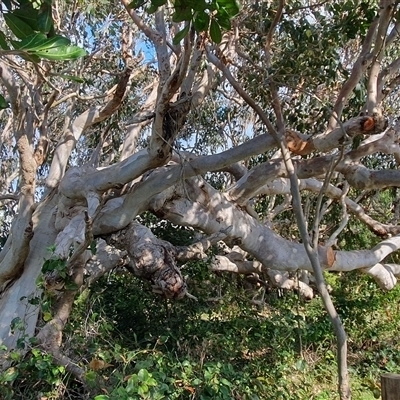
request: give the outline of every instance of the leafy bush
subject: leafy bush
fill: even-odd
[[[83,292],[77,300],[74,313],[66,329],[64,352],[88,370],[86,377],[90,387],[85,388],[47,355],[33,346],[27,358],[21,359],[16,352],[10,354],[11,367],[0,376],[0,397],[6,399],[36,399],[38,393],[50,399],[93,399],[97,400],[138,399],[274,399],[279,400],[334,399],[336,391],[336,368],[334,338],[331,327],[318,297],[309,302],[302,301],[295,293],[268,292],[264,310],[250,305],[248,295],[235,278],[210,274],[201,262],[187,267],[204,283],[193,288],[199,297],[198,302],[188,299],[178,302],[165,301],[148,290],[147,284],[129,274],[115,274],[96,283],[92,290]],[[348,332],[353,399],[371,399],[379,393],[379,377],[382,372],[395,372],[400,360],[400,347],[396,336],[400,317],[398,311],[399,288],[385,294],[367,277],[356,274],[327,274],[336,304]],[[217,290],[223,294],[219,301],[206,301],[210,297],[214,297]]]

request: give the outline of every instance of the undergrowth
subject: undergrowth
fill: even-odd
[[[198,271],[202,275],[198,282],[192,281],[190,290],[199,298],[199,302],[189,299],[178,302],[165,301],[150,292],[147,284],[126,273],[117,274],[101,280],[89,291],[84,291],[76,301],[74,312],[65,332],[63,352],[86,369],[88,385],[84,387],[46,354],[33,346],[27,357],[20,359],[17,352],[11,354],[13,361],[11,367],[0,376],[0,399],[93,399],[97,400],[160,399],[226,399],[327,400],[337,399],[337,377],[334,338],[330,324],[318,297],[307,303],[295,294],[273,290],[267,293],[264,307],[256,307],[250,304],[249,295],[238,278],[219,277]],[[355,274],[327,275],[327,279],[333,290],[332,294],[347,331],[349,339],[349,360],[353,399],[366,400],[379,398],[379,378],[383,372],[397,372],[400,361],[400,346],[398,338],[400,288],[384,293],[367,277]]]

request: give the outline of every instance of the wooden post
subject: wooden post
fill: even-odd
[[[400,400],[400,374],[394,374],[389,373],[381,375],[382,400]]]

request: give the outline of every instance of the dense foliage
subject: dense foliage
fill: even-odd
[[[76,302],[76,308],[66,331],[65,352],[73,354],[75,359],[90,366],[88,372],[89,388],[85,388],[66,372],[64,368],[54,364],[51,357],[35,348],[22,361],[16,352],[14,367],[1,376],[1,396],[6,399],[36,399],[38,394],[45,398],[81,399],[85,398],[106,399],[230,399],[331,400],[336,398],[336,369],[334,339],[330,325],[322,310],[319,298],[306,302],[294,294],[273,290],[265,296],[265,305],[260,308],[248,304],[249,293],[243,286],[243,282],[213,275],[205,276],[205,265],[193,265],[195,277],[201,282],[194,292],[200,299],[197,304],[189,299],[179,302],[163,302],[149,291],[144,282],[125,274],[104,278],[93,287],[90,293],[84,292]],[[379,398],[379,375],[385,372],[397,373],[400,360],[400,349],[397,335],[399,320],[398,301],[400,294],[398,288],[388,294],[383,293],[372,281],[356,274],[341,276],[333,276],[328,279],[350,339],[349,355],[354,400],[366,400]]]

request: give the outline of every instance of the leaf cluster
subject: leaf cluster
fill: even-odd
[[[6,8],[1,10],[5,22],[9,30],[18,40],[13,39],[9,32],[0,31],[0,46],[6,53],[15,50],[20,56],[29,61],[38,62],[42,59],[54,61],[72,60],[86,55],[86,51],[78,46],[72,45],[70,40],[66,37],[56,34],[52,14],[52,2],[48,0],[38,1],[20,0],[16,2],[4,1]]]
[[[173,7],[172,21],[176,23],[183,22],[188,22],[184,28],[175,35],[174,40],[174,44],[178,44],[186,35],[189,31],[192,25],[197,32],[208,32],[212,40],[216,43],[220,43],[222,39],[222,32],[231,29],[231,19],[239,13],[240,9],[240,5],[237,0],[200,0],[174,0]],[[150,2],[143,0],[133,0],[130,6],[136,9],[142,7],[147,6],[147,12],[151,14],[155,12],[160,7],[166,4],[168,0],[151,0]]]

